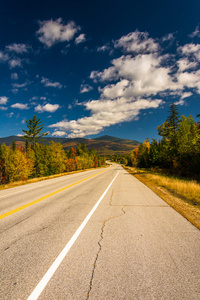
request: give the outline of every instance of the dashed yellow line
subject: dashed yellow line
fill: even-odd
[[[2,219],[17,212],[22,210],[37,203],[42,201],[52,196],[69,188],[78,184],[87,180],[104,172],[108,170],[104,170],[96,174],[90,176],[86,178],[72,184],[68,186],[58,190],[45,196],[31,202],[17,208],[1,215],[0,214],[0,219]]]

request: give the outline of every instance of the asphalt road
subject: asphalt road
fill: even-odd
[[[6,190],[0,192],[0,300],[32,300],[37,299],[44,300],[129,299],[160,299],[168,300],[189,299],[200,299],[200,231],[197,229],[150,190],[118,165],[114,165],[108,168],[87,171]]]

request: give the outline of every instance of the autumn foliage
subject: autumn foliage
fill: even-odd
[[[175,104],[171,104],[169,112],[169,115],[166,121],[158,127],[158,134],[162,137],[160,141],[153,140],[150,144],[148,139],[140,144],[139,148],[134,149],[127,157],[128,163],[130,166],[134,166],[142,168],[155,168],[163,170],[168,173],[178,176],[190,177],[199,180],[200,176],[200,124],[195,122],[191,115],[189,117],[183,116],[179,116],[177,108]]]
[[[65,151],[60,143],[56,143],[52,141],[50,145],[45,145],[37,143],[33,146],[26,143],[26,149],[21,149],[13,145],[9,147],[5,145],[0,145],[0,183],[2,184],[15,181],[27,180],[29,178],[45,176],[78,170],[89,169],[87,168],[97,167],[105,164],[105,159],[101,157],[93,150],[88,150],[84,144],[78,145],[77,149],[73,148],[68,152]]]

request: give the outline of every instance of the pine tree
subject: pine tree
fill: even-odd
[[[16,150],[16,143],[17,142],[13,141],[11,149],[14,151]]]
[[[179,126],[180,122],[180,118],[177,107],[173,102],[170,106],[169,111],[169,115],[164,123],[160,126],[158,126],[158,134],[162,136],[168,140],[169,141],[169,145],[171,149],[172,155],[176,155],[177,151],[177,133]]]
[[[33,149],[35,149],[36,141],[42,137],[48,135],[48,133],[41,133],[42,128],[43,130],[44,125],[40,119],[37,119],[37,117],[35,114],[32,119],[29,119],[29,121],[26,121],[28,129],[29,130],[22,130],[25,134],[25,135],[21,137],[28,141],[30,141],[33,145]]]

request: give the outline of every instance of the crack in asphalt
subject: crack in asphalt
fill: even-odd
[[[114,216],[109,218],[105,220],[101,228],[100,238],[98,242],[99,249],[96,255],[93,265],[92,275],[91,276],[89,288],[87,293],[86,300],[88,300],[90,296],[90,291],[91,293],[93,283],[94,275],[98,259],[100,253],[102,249],[102,247],[101,243],[103,239],[104,231],[104,230],[106,223],[113,219],[118,218],[122,216],[126,213],[124,209],[126,206],[125,204],[121,209],[123,213],[117,216]],[[112,194],[110,199],[109,206],[114,206],[116,205],[112,205],[113,197],[113,192],[115,191],[112,191]]]

